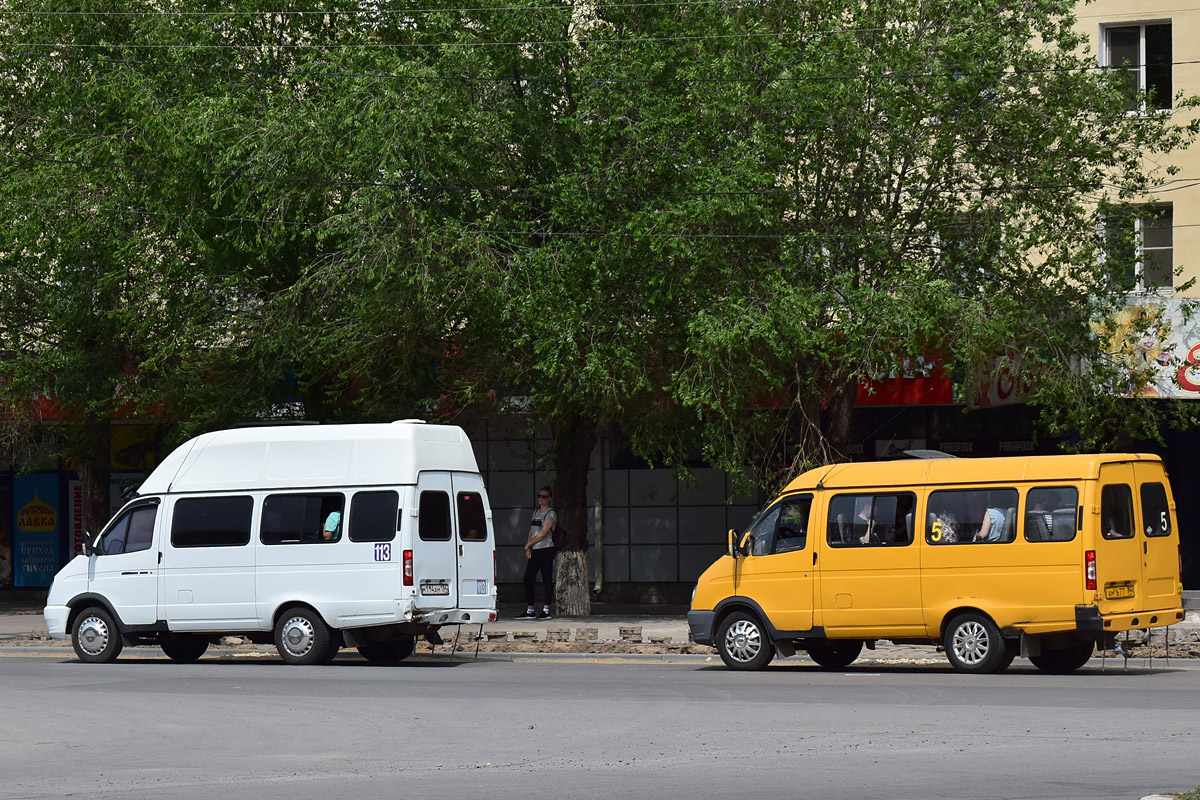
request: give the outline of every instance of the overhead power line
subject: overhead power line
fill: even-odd
[[[786,186],[771,186],[735,191],[682,191],[665,193],[593,191],[582,188],[544,190],[540,191],[497,186],[441,184],[419,184],[389,181],[345,180],[253,174],[244,172],[180,171],[168,172],[147,170],[134,166],[110,162],[93,162],[74,159],[29,157],[22,162],[73,166],[95,170],[116,170],[150,178],[175,178],[186,176],[222,179],[245,179],[312,186],[324,186],[348,188],[377,188],[426,193],[469,193],[474,192],[503,195],[518,199],[544,199],[569,195],[580,195],[592,199],[610,200],[629,197],[652,197],[664,199],[699,197],[715,197],[813,195],[825,193],[820,190]],[[985,194],[1091,189],[1091,184],[1009,184],[997,186],[966,186],[934,190],[933,194],[946,195]],[[1200,185],[1200,178],[1177,177],[1146,187],[1149,192],[1176,191]],[[873,192],[857,192],[858,197],[866,194],[885,195],[889,190],[881,188]],[[1099,188],[1121,189],[1113,184],[1101,184]]]
[[[188,71],[328,78],[364,78],[401,81],[454,82],[505,85],[515,83],[537,83],[543,81],[569,81],[574,84],[632,84],[636,85],[673,84],[732,84],[809,83],[874,80],[959,79],[979,77],[981,73],[966,73],[956,70],[914,73],[865,73],[841,75],[767,76],[716,78],[704,76],[697,77],[613,78],[585,78],[571,75],[543,77],[536,75],[521,76],[518,81],[512,77],[482,77],[468,76],[282,69],[267,67],[240,67],[229,65],[184,64],[140,59],[116,58],[94,59],[84,55],[72,56],[67,54],[23,51],[14,47],[54,45],[16,45],[0,43],[0,53],[11,53],[32,58],[96,63],[100,65],[116,65],[147,66]],[[1075,67],[1050,67],[1035,69],[994,69],[989,75],[993,77],[1064,73],[1095,72],[1124,69],[1097,65]],[[1171,62],[1170,66],[1200,64],[1200,60]],[[116,49],[139,49],[137,45],[120,46],[104,45]],[[262,45],[269,49],[272,45]]]
[[[728,240],[840,240],[941,238],[947,231],[917,230],[907,232],[821,233],[797,229],[775,232],[741,233],[719,232],[641,232],[586,230],[571,231],[553,230],[510,230],[472,227],[465,225],[458,228],[445,228],[449,232],[480,235],[522,237],[541,239],[565,238],[576,239]],[[165,212],[133,207],[55,203],[48,203],[27,198],[0,198],[1,202],[16,205],[105,214],[125,214],[162,219],[188,220],[197,218],[215,222],[312,228],[327,224],[336,217],[314,221],[267,217],[246,217],[230,215],[214,215],[192,212]],[[1089,226],[1082,229],[1014,229],[1019,233],[1049,235],[1095,235],[1096,231]],[[423,233],[433,230],[428,227],[367,223],[360,226],[367,230]],[[1200,228],[1200,223],[1172,225],[1173,229]]]

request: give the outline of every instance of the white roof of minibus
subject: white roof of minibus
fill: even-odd
[[[1101,465],[1135,461],[1161,463],[1161,458],[1153,454],[1110,453],[1106,454],[1074,454],[979,458],[960,458],[908,459],[873,462],[853,462],[830,465],[807,471],[788,484],[784,491],[794,491],[817,488],[841,488],[895,486],[931,484],[969,484],[1026,481],[1080,480],[1097,478]]]
[[[416,484],[418,472],[432,470],[479,472],[474,453],[466,434],[460,427],[403,421],[395,423],[253,427],[216,431],[191,439],[172,452],[139,487],[139,495],[173,493],[341,486]]]

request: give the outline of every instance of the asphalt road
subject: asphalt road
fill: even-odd
[[[735,673],[698,658],[668,663],[643,659],[549,657],[475,662],[424,657],[386,668],[352,658],[327,667],[288,667],[273,659],[223,659],[183,665],[153,658],[85,666],[66,653],[34,654],[0,654],[1,798],[342,798],[714,798],[1035,798],[1039,800],[1131,800],[1158,791],[1191,789],[1200,784],[1200,666],[1088,668],[1072,676],[1045,676],[1018,662],[1008,674],[978,677],[955,674],[947,666],[867,667],[828,674],[806,663],[784,661],[761,673]]]

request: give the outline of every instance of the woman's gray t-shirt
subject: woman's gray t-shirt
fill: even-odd
[[[552,524],[556,523],[556,514],[552,507],[544,510],[538,508],[533,515],[529,537],[530,540],[540,532],[545,520],[549,518]],[[551,534],[532,545],[532,549],[540,549],[551,548],[554,546],[553,539],[553,535]]]

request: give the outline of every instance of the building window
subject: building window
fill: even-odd
[[[1173,208],[1169,204],[1120,211],[1108,217],[1106,257],[1118,272],[1113,276],[1125,281],[1131,291],[1138,293],[1169,293],[1173,288],[1174,268],[1173,245]]]
[[[1142,112],[1148,109],[1167,110],[1172,107],[1172,32],[1170,23],[1150,24],[1106,27],[1103,31],[1103,51],[1104,66],[1125,70],[1127,78],[1128,111]],[[1144,103],[1140,95],[1144,90],[1147,94]]]

